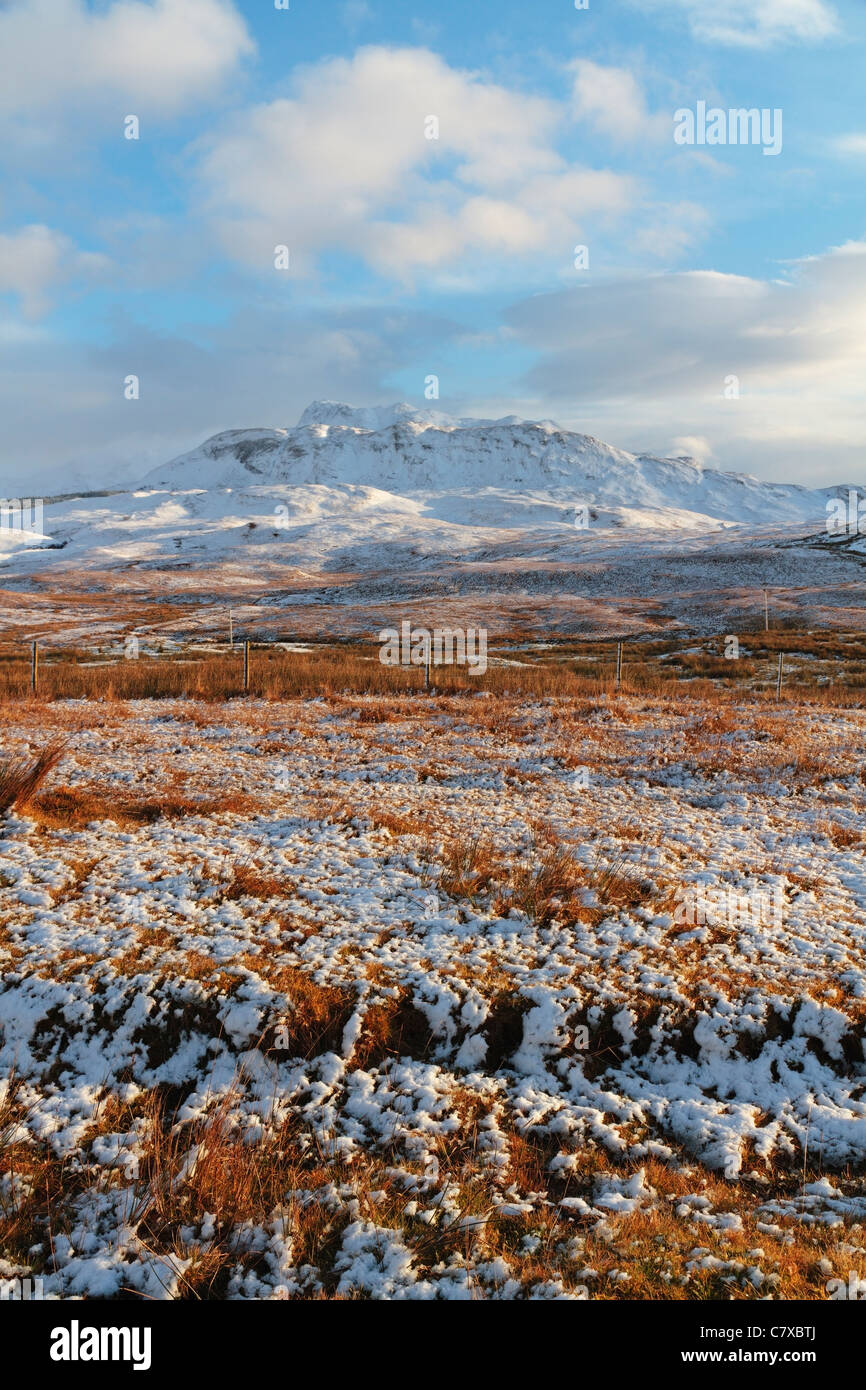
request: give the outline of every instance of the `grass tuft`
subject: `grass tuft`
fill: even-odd
[[[35,759],[27,761],[9,759],[0,766],[0,814],[17,806],[22,807],[27,805],[62,759],[66,750],[66,743],[61,740],[54,740],[45,746]]]

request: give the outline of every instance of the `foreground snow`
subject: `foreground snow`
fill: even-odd
[[[627,700],[538,705],[478,699],[209,705],[47,706],[41,731],[6,709],[4,756],[65,728],[70,749],[55,782],[103,807],[89,823],[66,822],[51,804],[0,821],[0,1026],[4,1140],[17,1157],[0,1178],[0,1210],[8,1216],[33,1192],[27,1157],[45,1151],[75,1174],[67,1205],[25,1261],[0,1244],[0,1275],[41,1270],[48,1295],[181,1294],[190,1270],[217,1246],[229,1253],[224,1297],[316,1295],[410,1298],[625,1296],[636,1275],[623,1234],[641,1221],[673,1220],[679,1260],[662,1244],[658,1277],[683,1294],[761,1296],[774,1291],[792,1230],[836,1233],[816,1254],[817,1297],[829,1273],[859,1269],[866,1188],[854,1177],[866,1149],[866,877],[860,832],[864,798],[862,714]],[[175,1192],[207,1161],[206,1119],[251,1149],[291,1133],[297,1177],[261,1219],[233,1222],[204,1206],[153,1235],[154,1134],[146,1099],[158,1093],[172,1106]],[[166,803],[181,792],[206,806],[141,823],[128,811],[137,798]],[[698,922],[682,922],[678,905],[697,894],[713,904]],[[305,1237],[313,1209],[331,1243]]]

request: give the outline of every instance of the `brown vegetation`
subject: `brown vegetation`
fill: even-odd
[[[743,653],[738,661],[725,660],[723,638],[695,639],[686,647],[675,639],[636,639],[624,644],[622,690],[659,695],[688,692],[691,697],[723,699],[740,698],[744,692],[774,700],[777,652],[786,652],[785,691],[826,705],[859,701],[866,686],[866,640],[860,635],[796,630],[739,634]],[[126,660],[75,649],[43,650],[40,661],[39,700],[88,699],[103,701],[185,697],[212,702],[243,695],[243,656],[240,646],[219,652],[212,645],[163,656]],[[433,668],[432,683],[438,697],[485,692],[526,697],[590,698],[615,691],[616,643],[609,640],[568,638],[532,649],[515,636],[500,635],[483,676],[455,666]],[[361,641],[317,645],[306,651],[288,651],[277,644],[254,644],[251,654],[251,695],[270,700],[318,695],[335,700],[346,695],[400,696],[424,692],[424,668],[382,666],[376,646]],[[19,648],[7,647],[0,655],[0,700],[29,698],[30,664]],[[386,703],[370,704],[360,714],[361,723],[380,724],[394,717]]]
[[[0,766],[0,813],[15,807],[22,808],[30,803],[40,787],[62,759],[65,751],[65,742],[55,740],[46,745],[35,759],[28,761],[21,759],[15,761],[7,759]]]

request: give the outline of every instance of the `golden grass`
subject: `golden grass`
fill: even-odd
[[[246,814],[255,808],[252,798],[240,793],[233,793],[217,798],[197,797],[186,795],[174,788],[144,796],[122,794],[109,787],[92,784],[85,787],[58,786],[33,797],[27,802],[27,815],[46,828],[79,828],[93,822],[110,820],[123,827],[153,823],[162,819],[178,819],[189,816],[213,816],[227,814]]]
[[[295,896],[297,892],[297,886],[290,879],[267,873],[260,866],[249,862],[235,865],[232,869],[231,876],[228,882],[220,888],[216,899],[221,902],[236,901],[249,897],[263,900],[282,899]]]
[[[63,758],[66,746],[63,741],[55,740],[46,745],[34,760],[7,760],[0,765],[0,814],[16,806],[21,808],[29,804],[41,786]]]
[[[650,895],[647,881],[633,869],[627,869],[621,856],[607,862],[598,851],[591,866],[580,862],[571,846],[565,845],[548,825],[535,826],[536,842],[527,858],[511,865],[501,858],[488,836],[456,837],[438,856],[442,868],[435,882],[439,889],[453,898],[464,898],[476,903],[489,895],[491,909],[503,916],[514,908],[541,926],[555,919],[566,923],[579,921],[598,922],[612,909],[625,909],[647,903]],[[672,897],[672,885],[662,893],[665,906]],[[596,905],[585,903],[585,892],[591,892]]]
[[[750,655],[734,663],[721,658],[718,638],[703,639],[706,650],[678,652],[676,640],[637,640],[625,644],[622,692],[729,702],[746,694],[765,703],[775,699],[775,655],[779,650],[798,653],[786,666],[785,695],[828,705],[862,704],[866,685],[866,644],[855,636],[797,631],[740,635]],[[215,654],[193,648],[170,656],[119,660],[80,650],[43,651],[38,701],[85,699],[105,701],[184,697],[212,702],[243,695],[243,652],[240,647]],[[509,664],[497,664],[495,652],[484,675],[472,675],[458,666],[434,668],[432,679],[437,698],[485,691],[497,695],[594,699],[615,694],[616,644],[604,639],[565,639],[534,651],[519,650],[518,635],[502,635],[498,639]],[[252,646],[250,694],[270,701],[315,695],[337,700],[347,695],[385,696],[418,695],[424,691],[424,668],[382,666],[374,644],[348,641],[317,645],[313,650],[288,652],[276,644],[260,643]],[[28,699],[30,690],[30,663],[13,648],[0,657],[0,701]],[[371,704],[361,711],[360,721],[371,724],[389,722],[394,713],[386,704]]]
[[[238,1252],[236,1233],[252,1226],[280,1230],[291,1249],[293,1267],[315,1270],[315,1286],[295,1291],[294,1297],[338,1298],[335,1259],[348,1221],[362,1219],[400,1234],[421,1277],[449,1261],[506,1260],[525,1290],[547,1279],[600,1300],[686,1301],[827,1298],[828,1279],[866,1274],[866,1257],[845,1241],[858,1243],[859,1226],[835,1228],[769,1219],[758,1209],[770,1199],[797,1202],[804,1183],[821,1176],[816,1169],[748,1175],[736,1182],[658,1159],[617,1164],[594,1143],[573,1151],[571,1168],[552,1176],[549,1163],[561,1150],[558,1138],[532,1127],[505,1128],[507,1166],[499,1176],[486,1166],[479,1136],[490,1106],[475,1092],[456,1090],[452,1100],[460,1125],[433,1141],[434,1168],[413,1164],[427,1196],[420,1201],[388,1176],[388,1157],[365,1154],[348,1164],[295,1116],[271,1125],[251,1144],[236,1119],[237,1089],[213,1101],[205,1117],[179,1125],[176,1101],[161,1087],[127,1101],[106,1093],[76,1154],[58,1158],[45,1143],[22,1143],[17,1136],[24,1109],[14,1076],[0,1107],[0,1174],[18,1185],[17,1196],[0,1203],[0,1253],[38,1272],[48,1260],[53,1241],[75,1225],[74,1201],[82,1192],[124,1188],[129,1229],[142,1253],[181,1261],[176,1298],[210,1301],[224,1297],[233,1272],[260,1268],[258,1254]],[[652,1197],[632,1214],[600,1220],[558,1206],[563,1198],[580,1197],[591,1204],[595,1183],[613,1175],[628,1179],[641,1167]],[[95,1137],[134,1130],[141,1136],[135,1165],[95,1169],[83,1159]],[[714,1229],[682,1200],[695,1192],[710,1201],[712,1212],[739,1217],[739,1229]],[[498,1205],[504,1190],[537,1198],[526,1213],[504,1213]],[[722,1268],[700,1268],[706,1253],[721,1262]],[[749,1276],[758,1267],[764,1275],[759,1283]]]
[[[506,870],[495,850],[491,840],[486,837],[476,836],[466,841],[461,836],[447,847],[442,857],[443,867],[438,881],[439,889],[453,897],[475,899],[503,877]]]
[[[863,842],[863,832],[855,827],[847,827],[835,822],[830,822],[823,828],[836,848],[840,849],[849,848],[853,846],[861,846]]]
[[[0,1210],[0,1257],[31,1264],[33,1245],[49,1251],[51,1235],[73,1229],[72,1201],[84,1191],[127,1184],[121,1172],[89,1164],[86,1146],[93,1137],[143,1123],[147,1135],[133,1188],[135,1228],[148,1250],[193,1260],[181,1279],[181,1298],[222,1298],[235,1266],[255,1269],[255,1256],[239,1256],[231,1237],[239,1225],[284,1219],[294,1247],[293,1264],[317,1266],[324,1297],[335,1297],[337,1278],[333,1267],[343,1228],[354,1214],[400,1232],[422,1273],[451,1258],[506,1258],[525,1287],[543,1278],[580,1288],[584,1265],[596,1269],[591,1295],[605,1299],[825,1298],[827,1278],[865,1272],[862,1255],[842,1253],[840,1242],[860,1235],[791,1223],[782,1237],[757,1230],[759,1204],[773,1197],[793,1198],[821,1169],[752,1161],[762,1177],[726,1183],[680,1152],[669,1166],[651,1159],[644,1167],[659,1198],[651,1208],[611,1222],[611,1236],[557,1205],[564,1196],[591,1198],[594,1181],[604,1172],[627,1176],[636,1169],[589,1141],[575,1150],[573,1171],[554,1177],[548,1167],[564,1140],[506,1119],[508,1168],[498,1177],[485,1164],[479,1134],[493,1102],[457,1082],[449,1099],[460,1125],[434,1142],[444,1189],[454,1194],[464,1223],[422,1222],[387,1171],[394,1154],[370,1150],[350,1164],[333,1154],[326,1137],[294,1116],[248,1144],[237,1124],[230,1097],[214,1105],[206,1120],[177,1125],[178,1096],[160,1088],[128,1102],[108,1094],[86,1138],[66,1160],[40,1142],[21,1144],[13,1123],[22,1113],[13,1081],[0,1105],[0,1173],[26,1177],[30,1193]],[[421,819],[362,786],[316,795],[317,813],[423,839],[434,888],[503,913],[515,908],[537,921],[598,923],[613,910],[664,909],[674,885],[647,882],[633,856],[646,837],[638,824],[599,825],[589,798],[564,833],[582,837],[577,847],[546,822],[529,820],[535,841],[516,863],[486,834],[473,833],[473,811],[439,817],[435,783]],[[721,740],[735,728],[765,736],[726,766],[761,775],[790,767],[801,784],[825,776],[834,764],[810,747],[810,726],[751,697],[734,710],[718,695],[689,704],[668,693],[634,700],[581,695],[557,704],[550,740],[563,767],[577,739],[594,742],[595,755],[573,754],[579,765],[629,766],[634,729],[654,718],[670,720],[670,762],[688,760],[709,775],[721,756]],[[160,927],[136,931],[136,945],[112,960],[117,971],[134,975],[156,958],[170,975],[200,983],[205,1002],[194,1020],[197,1031],[220,1036],[217,1004],[252,970],[286,1000],[285,1017],[271,1020],[257,1047],[270,1059],[306,1058],[341,1049],[344,1030],[359,1002],[355,986],[321,983],[264,945],[232,958],[233,975],[205,952],[183,950],[182,936]],[[249,810],[254,803],[244,796],[196,798],[181,786],[136,796],[96,782],[85,787],[35,787],[28,812],[47,827],[67,828],[109,816],[125,825],[145,824],[154,818]],[[436,709],[489,736],[492,745],[536,737],[518,700],[445,697],[435,706],[402,694],[333,698],[350,731],[356,708],[365,732]],[[395,1057],[430,1058],[429,1021],[399,986],[392,998],[367,1010],[349,1067],[370,1068]],[[491,954],[489,976],[454,959],[488,1001],[485,1071],[506,1067],[520,1043],[529,1002]],[[680,944],[672,933],[662,944],[683,999],[665,1016],[672,1047],[689,1046],[689,1024],[706,990],[705,943]],[[282,921],[274,900],[293,896],[294,882],[254,862],[234,863],[216,889],[223,901],[259,900]],[[309,706],[264,712],[239,702],[218,715],[272,735],[291,725],[316,730]],[[677,1213],[678,1198],[696,1190],[743,1219],[743,1231],[719,1232]],[[733,993],[780,990],[753,961],[717,970],[712,983]],[[582,1062],[588,1079],[615,1063],[621,1038],[603,1019]],[[504,1182],[543,1197],[529,1214],[503,1216],[497,1206]],[[637,1045],[658,1023],[659,1004],[631,995]],[[190,1020],[178,1019],[177,1031],[141,1037],[154,1062],[169,1057]],[[417,769],[427,767],[433,737],[420,722],[403,751]],[[861,832],[831,819],[819,827],[840,850],[861,845]],[[395,989],[384,965],[359,960],[357,976]],[[862,1010],[839,988],[824,993],[862,1029]],[[65,897],[78,893],[94,864],[73,860]],[[724,1271],[688,1269],[703,1246],[731,1267]],[[58,979],[76,973],[83,958],[67,951],[51,962]],[[739,1272],[757,1264],[779,1276],[777,1283],[755,1287]],[[70,711],[48,704],[27,706],[59,730]],[[207,1211],[216,1218],[213,1242],[187,1239]],[[790,885],[810,892],[821,885],[806,875],[788,874]],[[443,735],[435,769],[447,778],[449,740]],[[26,723],[20,705],[1,712],[8,727]],[[190,705],[184,717],[207,724],[208,709]],[[345,1203],[335,1209],[325,1193],[343,1187]],[[183,1162],[195,1143],[199,1159],[190,1171]],[[530,1255],[520,1253],[526,1235],[539,1242]],[[766,871],[785,872],[783,851]],[[128,712],[115,704],[105,707],[114,719]],[[586,1016],[582,1009],[567,1021],[570,1029]],[[596,844],[594,859],[579,846]],[[614,840],[626,841],[626,861]],[[613,967],[607,984],[621,984]]]

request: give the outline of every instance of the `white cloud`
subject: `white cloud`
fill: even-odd
[[[58,490],[65,485],[118,486],[222,430],[250,426],[292,426],[311,400],[330,397],[357,402],[391,402],[401,393],[383,382],[417,360],[417,399],[421,405],[426,365],[458,335],[459,326],[436,315],[378,304],[342,313],[319,307],[315,313],[286,313],[280,306],[248,308],[222,323],[196,325],[194,335],[159,333],[116,315],[111,342],[99,347],[36,331],[0,320],[0,410],[4,445],[0,462],[0,496],[32,495],[28,488]],[[140,376],[141,397],[133,403],[124,397],[124,379],[129,372]]]
[[[634,182],[627,175],[572,166],[557,153],[553,141],[566,117],[565,109],[548,100],[508,90],[474,74],[455,70],[429,50],[367,47],[350,59],[328,59],[297,74],[292,95],[248,110],[198,147],[206,205],[234,256],[265,268],[276,244],[288,244],[297,265],[304,270],[328,247],[352,251],[383,272],[405,279],[416,269],[444,269],[458,257],[524,255],[558,246],[565,257],[587,215],[622,213],[634,199]],[[438,139],[424,136],[428,116],[438,120]]]
[[[81,467],[93,485],[141,473],[220,429],[291,424],[311,398],[330,397],[364,403],[394,399],[408,389],[388,384],[416,372],[419,405],[425,374],[457,356],[463,365],[450,373],[446,408],[465,415],[547,417],[629,449],[710,457],[713,465],[791,481],[836,483],[864,478],[866,408],[862,388],[866,365],[866,244],[853,243],[795,265],[788,280],[759,280],[704,271],[587,284],[581,290],[529,297],[513,308],[506,325],[467,334],[466,325],[385,303],[350,311],[287,312],[283,304],[247,310],[224,323],[198,326],[191,337],[160,335],[119,320],[113,343],[99,348],[52,339],[25,326],[0,327],[0,409],[8,467],[25,458],[27,470]],[[537,353],[537,365],[523,382],[504,376],[501,347]],[[141,377],[142,399],[133,405],[123,398],[123,378],[133,371]],[[739,376],[740,399],[723,397],[725,376]],[[496,395],[485,399],[476,384],[496,381]],[[22,489],[8,473],[5,494],[20,496]]]
[[[704,436],[677,436],[671,442],[669,454],[674,457],[687,457],[695,459],[699,462],[705,463],[712,457],[713,451],[711,444]]]
[[[576,372],[589,391],[631,397],[664,391],[721,392],[725,375],[734,373],[752,390],[810,387],[820,380],[852,385],[861,379],[866,363],[866,242],[853,242],[794,264],[790,279],[761,280],[711,271],[686,271],[588,285],[579,290],[532,297],[513,309],[510,322],[546,354],[537,374],[555,391],[571,388]]]
[[[825,0],[727,0],[718,4],[710,0],[632,0],[643,9],[652,6],[684,13],[696,39],[736,46],[766,46],[782,41],[820,41],[836,33],[839,27],[836,12]]]
[[[708,226],[711,218],[705,208],[692,202],[682,201],[675,204],[658,204],[648,207],[645,215],[631,237],[631,245],[637,252],[654,257],[657,263],[665,261],[669,264],[678,260]]]
[[[835,153],[844,156],[861,157],[866,155],[866,133],[856,132],[836,137],[830,142],[831,148]]]
[[[572,421],[591,411],[594,428],[643,447],[668,448],[672,421],[678,422],[683,435],[704,436],[725,468],[760,467],[784,477],[789,441],[795,441],[806,477],[861,471],[866,437],[866,407],[861,386],[866,372],[866,242],[854,242],[794,264],[788,279],[761,280],[709,271],[692,271],[586,285],[577,290],[534,296],[513,307],[507,320],[525,347],[535,349],[539,356],[526,381],[546,413]],[[727,381],[736,377],[740,395],[724,395]],[[835,450],[857,463],[841,467]]]
[[[22,310],[27,318],[35,317],[48,308],[50,291],[60,283],[74,277],[86,281],[104,272],[108,264],[107,258],[98,253],[80,252],[66,236],[41,224],[34,224],[8,234],[0,233],[0,293],[13,293],[19,296]]]
[[[49,140],[58,123],[75,122],[88,112],[114,110],[118,126],[124,115],[132,112],[142,118],[170,116],[214,94],[253,47],[243,21],[230,0],[117,0],[94,11],[81,0],[13,0],[0,11],[0,121],[19,121],[32,144]]]
[[[576,119],[587,121],[604,134],[619,142],[654,139],[670,135],[670,116],[650,114],[641,88],[634,74],[628,69],[602,65],[580,58],[571,65],[574,74],[573,109]]]

